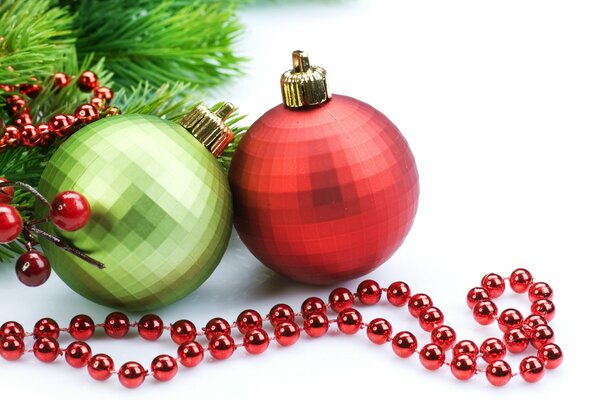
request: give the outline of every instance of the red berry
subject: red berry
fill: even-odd
[[[6,204],[0,204],[0,243],[9,243],[15,240],[20,235],[23,226],[23,222],[20,214],[13,206]]]
[[[47,281],[51,273],[51,268],[50,263],[43,253],[33,250],[31,250],[20,256],[16,263],[15,267],[17,276],[20,281],[27,286],[32,287],[36,287],[41,285]]]
[[[51,203],[51,210],[50,217],[53,223],[59,228],[66,231],[75,231],[84,227],[89,220],[91,215],[91,208],[86,198],[78,192],[70,191],[65,191],[57,195]]]
[[[11,203],[14,196],[14,187],[10,186],[6,186],[8,187],[4,187],[0,188],[0,203],[9,204]],[[4,177],[0,177],[0,183],[9,181]]]

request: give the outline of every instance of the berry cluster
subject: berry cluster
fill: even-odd
[[[297,313],[287,304],[275,304],[265,316],[252,309],[243,310],[232,324],[219,316],[210,320],[199,330],[191,320],[181,319],[167,326],[158,315],[149,314],[132,323],[122,312],[111,312],[102,323],[95,324],[91,317],[81,314],[74,317],[67,328],[60,328],[57,322],[50,318],[43,318],[36,323],[32,333],[26,333],[18,322],[10,321],[0,326],[0,356],[11,361],[19,359],[26,351],[32,352],[37,359],[46,363],[54,362],[61,354],[69,365],[75,368],[85,368],[94,380],[105,381],[115,374],[123,386],[130,388],[139,387],[149,375],[158,381],[169,381],[177,374],[179,365],[189,368],[198,366],[203,361],[205,348],[214,360],[228,360],[240,347],[253,356],[265,352],[273,342],[284,347],[293,345],[300,339],[301,331],[312,338],[323,337],[334,325],[342,334],[353,335],[364,329],[369,340],[376,345],[388,345],[399,358],[407,358],[416,354],[424,368],[434,371],[447,365],[456,379],[467,380],[478,374],[484,375],[492,386],[502,386],[519,374],[524,381],[531,383],[539,381],[547,369],[556,369],[564,358],[560,347],[554,343],[553,331],[547,324],[556,311],[537,307],[540,300],[550,301],[553,292],[547,283],[533,283],[531,274],[525,269],[516,269],[508,279],[513,290],[518,293],[528,292],[533,303],[530,316],[524,319],[516,310],[482,320],[486,323],[497,320],[500,329],[506,333],[503,339],[488,338],[479,346],[471,340],[464,339],[457,341],[456,331],[444,323],[444,315],[433,303],[430,297],[424,293],[413,294],[406,282],[396,281],[386,288],[371,279],[360,283],[355,293],[346,288],[337,288],[330,293],[328,303],[318,297],[309,297],[301,304],[301,311]],[[148,369],[136,361],[127,361],[119,369],[111,356],[103,353],[93,354],[90,346],[85,342],[94,335],[96,328],[101,328],[107,336],[117,339],[125,338],[132,328],[136,328],[141,338],[150,341],[158,340],[166,330],[177,347],[176,356],[162,354],[155,357]],[[374,306],[384,297],[394,307],[406,307],[411,315],[417,318],[422,329],[430,335],[427,343],[420,347],[415,334],[404,330],[393,335],[392,323],[380,317],[365,323],[357,305]],[[478,297],[493,298],[499,296],[505,288],[504,278],[497,280],[495,273],[484,277]],[[517,374],[504,359],[508,352],[521,353],[530,343],[535,349],[536,355],[530,355],[521,360]],[[475,299],[469,294],[467,300],[469,306],[474,309],[474,316],[480,323],[479,310],[484,299]],[[74,341],[62,349],[58,341],[60,332],[68,332]],[[32,336],[34,340],[31,348],[27,349],[24,340],[26,336]],[[520,339],[514,340],[515,329],[523,333]],[[241,336],[235,339],[235,328]],[[267,324],[273,329],[269,335]]]
[[[59,239],[40,229],[37,225],[50,221],[58,228],[64,231],[75,231],[84,227],[90,218],[91,212],[90,206],[86,198],[80,193],[73,191],[65,191],[57,194],[51,203],[32,187],[22,182],[9,182],[4,178],[0,178],[0,243],[9,243],[15,241],[22,235],[25,243],[26,252],[17,259],[16,266],[16,273],[19,280],[27,286],[38,286],[46,282],[50,275],[51,269],[50,263],[43,253],[32,248],[36,243],[34,235],[43,237],[51,241],[55,244],[76,255],[85,259],[98,267],[103,267],[102,265]],[[25,221],[18,210],[10,204],[14,195],[15,186],[30,192],[50,210],[47,217],[40,219],[29,219]]]
[[[42,89],[42,85],[34,83],[20,84],[15,86],[0,84],[0,90],[5,91],[6,109],[13,123],[4,127],[4,123],[0,118],[0,151],[6,148],[13,148],[19,145],[28,147],[43,146],[50,146],[56,139],[67,137],[83,126],[95,121],[100,118],[120,114],[120,110],[115,107],[108,107],[113,97],[113,93],[110,88],[101,86],[96,74],[91,71],[85,71],[77,78],[76,83],[79,89],[84,92],[92,92],[93,96],[89,103],[83,104],[77,107],[73,114],[57,114],[51,117],[46,123],[34,124],[30,113],[29,100],[38,96]],[[58,91],[68,86],[73,78],[59,71],[50,79],[50,83],[54,89]]]

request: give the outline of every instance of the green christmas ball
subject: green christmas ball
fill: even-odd
[[[225,173],[215,157],[185,129],[176,123],[145,115],[124,115],[102,119],[83,128],[63,143],[51,157],[41,177],[39,191],[50,200],[58,193],[67,190],[79,191],[88,199],[92,209],[90,221],[81,230],[73,232],[61,231],[48,223],[43,227],[107,266],[101,270],[44,240],[41,245],[54,270],[67,285],[83,296],[97,303],[120,309],[143,311],[168,305],[186,296],[200,286],[211,274],[224,254],[232,230],[232,199]]]

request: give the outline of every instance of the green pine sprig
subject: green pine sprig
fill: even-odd
[[[233,46],[243,30],[236,14],[236,2],[201,2],[189,0],[143,0],[135,2],[135,8],[130,3],[120,0],[82,0],[77,2],[68,2],[77,13],[75,24],[78,34],[76,45],[78,53],[83,56],[94,54],[94,60],[106,58],[106,67],[114,73],[115,81],[123,87],[134,87],[143,79],[153,86],[158,87],[165,83],[173,83],[180,81],[196,85],[203,90],[219,85],[241,72],[240,65],[243,59],[235,54]]]

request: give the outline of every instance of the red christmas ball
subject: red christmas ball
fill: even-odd
[[[416,212],[419,190],[418,175],[414,158],[406,141],[396,126],[384,115],[366,103],[341,95],[334,95],[318,103],[309,98],[314,92],[303,86],[321,83],[326,87],[323,77],[326,73],[322,68],[310,67],[304,53],[299,56],[293,79],[284,82],[285,103],[273,108],[255,122],[241,141],[232,162],[229,177],[234,200],[235,228],[248,248],[264,265],[294,280],[314,284],[328,284],[354,278],[370,272],[387,260],[401,245],[412,225]],[[295,100],[292,93],[302,93],[305,98]],[[316,82],[304,76],[316,75]],[[289,85],[297,85],[296,91],[289,89]]]
[[[66,362],[71,366],[75,368],[81,368],[86,367],[92,355],[90,346],[84,342],[77,341],[71,343],[66,349],[64,354]]]

